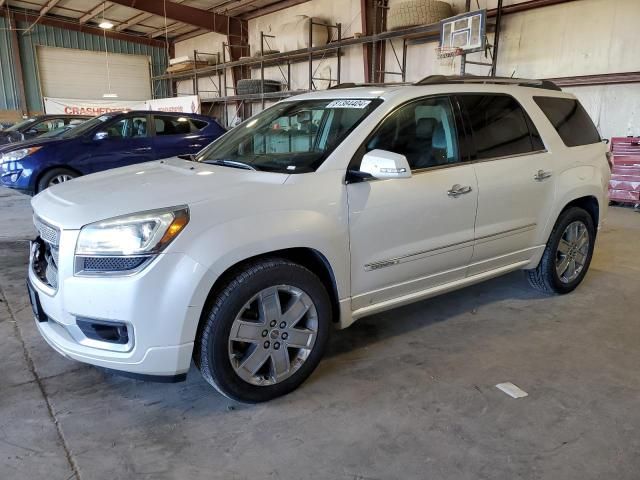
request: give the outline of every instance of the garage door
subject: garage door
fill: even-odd
[[[57,48],[37,46],[38,69],[43,96],[48,97],[83,99],[101,99],[104,93],[108,93],[107,67],[105,53],[75,49]],[[119,100],[146,100],[151,98],[150,61],[148,56],[109,53],[109,64],[111,88],[111,92],[118,94]]]

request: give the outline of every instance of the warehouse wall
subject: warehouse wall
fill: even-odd
[[[43,109],[37,72],[36,53],[36,46],[39,45],[97,51],[105,51],[104,37],[45,25],[36,24],[27,35],[18,35],[28,108],[31,113],[39,112]],[[1,30],[0,37],[0,75],[2,82],[0,104],[0,110],[4,109],[15,112],[19,107],[17,86],[14,81],[8,84],[6,78],[15,78],[15,67],[11,51],[10,32],[6,30]],[[146,45],[134,42],[113,39],[107,38],[106,43],[108,52],[128,54],[147,55],[151,58],[153,75],[158,75],[165,72],[167,63],[165,48]],[[156,82],[153,93],[155,97],[166,97],[168,93],[168,86],[166,82]],[[8,28],[8,18],[0,15],[0,28]],[[17,29],[27,29],[30,25],[23,22],[18,22]],[[11,60],[5,62],[5,56]]]
[[[289,24],[294,21],[299,14],[318,18],[328,23],[342,22],[343,26],[342,38],[353,36],[353,32],[361,32],[360,0],[313,0],[267,15],[249,20],[248,25],[250,50],[251,56],[260,50],[260,32],[270,35],[276,35],[275,39],[268,39],[268,44],[264,47],[286,51],[295,50],[306,45],[307,39],[303,37],[301,32],[292,31]],[[211,53],[222,51],[222,42],[226,42],[226,36],[210,33],[176,43],[175,48],[176,57],[181,56],[193,57],[193,50]],[[363,82],[364,78],[362,46],[343,49],[341,82]],[[292,64],[291,73],[292,81],[291,90],[308,89],[308,62]],[[326,78],[336,78],[337,58],[326,58],[312,62],[315,76]],[[218,95],[210,90],[218,88],[218,77],[204,77],[198,79],[198,87],[201,99],[205,101]],[[286,67],[281,66],[281,70],[275,67],[265,69],[265,78],[282,82],[286,82]],[[177,82],[177,91],[179,95],[194,94],[193,81],[187,80]],[[228,110],[228,117],[231,123],[237,114],[235,105],[229,105]],[[322,89],[328,86],[327,81],[316,81],[317,87]],[[260,71],[255,68],[252,72],[252,78],[260,78]],[[232,86],[232,77],[228,71],[227,85]],[[261,104],[253,104],[254,113],[261,109]],[[329,34],[337,35],[334,28]],[[228,95],[234,94],[230,89]]]
[[[11,33],[9,29],[9,19],[0,15],[0,121],[11,121],[16,120],[19,116],[19,102],[16,85],[15,73],[13,67],[14,60],[11,39]]]
[[[301,15],[317,18],[327,24],[342,23],[342,37],[347,38],[358,32],[362,32],[361,7],[361,0],[314,0],[267,15],[249,20],[249,40],[252,52],[258,52],[260,48],[260,32],[270,35],[275,35],[276,39],[268,39],[272,48],[276,48],[282,51],[306,48],[308,40],[300,30],[294,31],[292,23]],[[344,48],[341,67],[341,82],[364,82],[363,54],[361,46]],[[291,69],[292,81],[291,90],[308,89],[308,61],[293,64]],[[324,58],[313,62],[314,76],[325,78],[335,78],[337,70],[337,58]],[[280,81],[284,80],[280,70],[276,67],[265,69],[265,78]],[[320,80],[315,82],[318,89],[325,89],[329,82]],[[329,32],[330,39],[337,39],[337,32],[332,28]],[[252,77],[260,79],[260,70],[254,70]]]
[[[640,0],[578,0],[572,2],[505,16],[503,21],[498,62],[498,75],[528,78],[550,78],[640,71],[640,57],[635,46],[640,44],[640,29],[637,24],[640,17]],[[564,88],[580,98],[605,137],[640,133],[640,84]],[[459,74],[459,61],[452,70],[440,65],[435,56],[436,41],[409,47],[407,63],[407,81],[413,81],[434,73]],[[487,67],[468,65],[467,74],[486,75],[491,70]],[[479,0],[482,8],[495,8],[498,0]],[[464,10],[464,0],[452,1],[456,13]],[[468,56],[470,60],[487,61],[480,53]],[[387,65],[392,66],[394,62],[391,52],[387,52]],[[510,0],[503,4],[508,5],[524,1]],[[390,0],[392,5],[401,0]],[[494,41],[490,33],[489,42]]]
[[[223,47],[222,43],[227,41],[227,36],[212,32],[175,43],[175,57],[187,56],[193,59],[194,54],[194,50],[204,53],[219,53],[222,58]],[[203,77],[198,79],[198,88],[201,100],[206,100],[219,95],[215,92],[221,88],[217,77]],[[177,91],[178,95],[190,95],[194,94],[194,86],[191,80],[177,82]],[[227,86],[233,86],[231,73],[228,71],[227,80]],[[207,56],[199,56],[197,60],[209,60]],[[228,95],[233,94],[230,89]],[[226,52],[228,62],[228,52]]]
[[[562,4],[504,16],[498,65],[498,75],[537,78],[546,78],[640,71],[640,58],[635,47],[640,44],[640,29],[637,22],[640,17],[640,0],[578,0]],[[313,0],[260,18],[249,20],[249,39],[253,53],[259,49],[260,30],[270,34],[277,34],[277,38],[270,40],[272,47],[289,50],[299,47],[299,35],[285,27],[298,15],[316,16],[331,22],[342,22],[344,26],[344,38],[362,30],[359,0]],[[636,84],[610,86],[565,88],[581,99],[605,137],[640,133],[640,86]],[[452,66],[441,65],[436,56],[437,41],[424,42],[409,46],[407,61],[407,81],[413,81],[432,74],[459,74],[459,60]],[[364,78],[362,46],[346,48],[342,63],[342,81],[362,82]],[[176,55],[181,50],[191,55],[195,45],[198,50],[211,51],[219,47],[224,37],[210,34],[176,44]],[[292,67],[292,89],[304,89],[308,88],[308,64],[300,63]],[[313,62],[317,76],[334,76],[336,64],[335,57]],[[386,70],[399,71],[391,48],[386,49]],[[278,68],[269,68],[265,74],[266,79],[284,80]],[[468,74],[486,75],[489,71],[488,67],[468,66]],[[450,0],[455,14],[464,11],[465,0]],[[479,0],[480,7],[491,9],[497,7],[497,0]],[[192,93],[191,81],[181,83],[185,93]],[[504,6],[525,2],[528,0],[505,0]],[[399,76],[387,75],[386,82],[399,81]],[[473,54],[469,59],[482,61],[482,54]],[[402,41],[395,41],[396,51],[400,54]],[[200,80],[200,89],[206,90],[206,80]],[[259,78],[259,70],[253,70],[253,78]],[[326,87],[326,82],[316,82],[320,88]],[[390,0],[391,6],[403,0]],[[261,109],[255,104],[254,111]],[[476,0],[471,5],[476,9]]]

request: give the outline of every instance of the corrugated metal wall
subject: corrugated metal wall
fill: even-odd
[[[97,51],[105,51],[105,39],[101,36],[44,25],[36,24],[27,35],[19,34],[20,52],[22,61],[27,103],[30,112],[42,111],[42,101],[37,73],[36,46],[40,45],[44,46],[70,48]],[[0,95],[0,109],[15,110],[19,108],[11,46],[8,17],[0,17]],[[106,38],[107,51],[115,53],[147,55],[151,58],[152,76],[164,73],[167,66],[166,50],[161,47],[156,47],[128,41]],[[153,89],[153,94],[155,98],[168,96],[168,85],[166,81],[154,82]],[[23,22],[18,22],[18,29],[26,29],[30,25]]]
[[[0,110],[15,110],[19,109],[19,102],[17,92],[14,68],[13,67],[13,55],[9,19],[0,15]]]

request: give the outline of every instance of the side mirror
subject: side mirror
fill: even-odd
[[[104,131],[98,131],[94,136],[94,140],[103,140],[109,137],[109,136],[108,132]]]
[[[367,153],[363,156],[360,168],[360,172],[371,176],[377,179],[392,179],[409,178],[412,176],[410,167],[407,158],[403,155],[384,150],[377,149]]]

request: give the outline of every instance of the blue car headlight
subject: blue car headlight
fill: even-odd
[[[31,147],[29,148],[25,148],[12,151],[4,153],[0,156],[0,163],[10,162],[15,161],[19,161],[43,148],[41,147]]]

